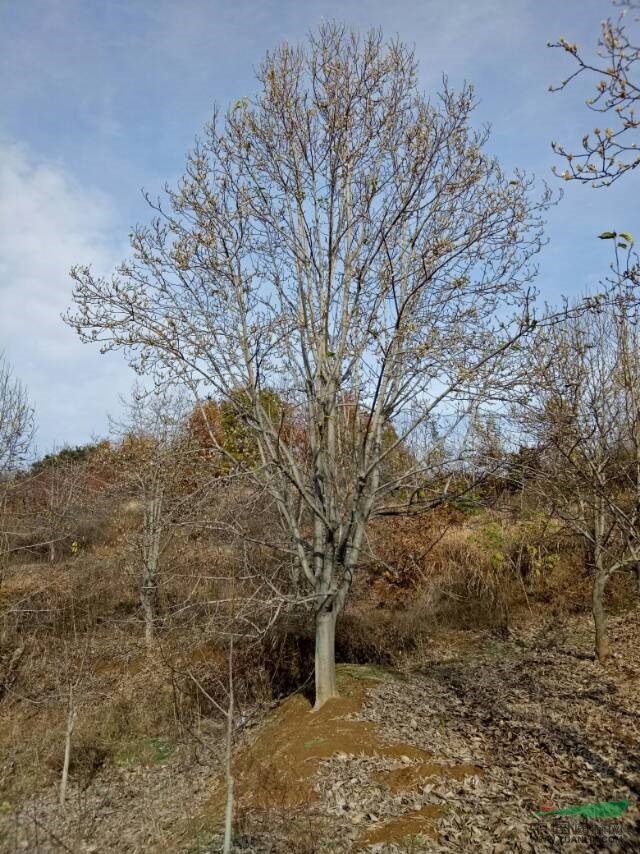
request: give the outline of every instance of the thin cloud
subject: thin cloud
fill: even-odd
[[[257,89],[253,70],[266,52],[284,39],[298,43],[323,20],[337,19],[362,30],[380,26],[386,34],[415,44],[422,87],[436,94],[444,71],[455,88],[465,79],[475,84],[480,103],[475,119],[494,126],[488,149],[510,171],[517,164],[560,187],[551,174],[551,139],[576,144],[595,121],[583,104],[590,86],[575,80],[567,93],[549,95],[548,85],[565,77],[571,66],[567,56],[544,46],[562,33],[593,52],[601,18],[613,9],[608,0],[590,4],[540,2],[536,0],[318,0],[312,5],[293,0],[183,0],[119,0],[93,5],[79,0],[34,0],[7,8],[0,33],[0,71],[9,82],[0,92],[5,137],[24,146],[0,144],[3,224],[0,234],[0,349],[5,346],[21,377],[29,384],[39,410],[41,448],[54,441],[87,441],[92,432],[106,430],[105,410],[117,410],[117,395],[130,387],[130,374],[117,356],[101,357],[96,348],[82,346],[58,318],[70,299],[69,265],[88,262],[104,274],[128,251],[124,239],[134,221],[150,217],[138,191],[142,186],[154,195],[183,171],[185,152],[210,115],[214,102],[224,106]],[[602,230],[638,231],[634,181],[619,183],[604,193],[568,184],[561,205],[549,212],[547,233],[552,242],[541,255],[539,284],[544,298],[554,301],[563,293],[580,293],[607,273],[610,248],[596,237]]]
[[[60,315],[69,305],[72,287],[68,272],[72,263],[91,262],[101,271],[109,271],[123,253],[120,228],[114,226],[114,211],[107,197],[78,186],[60,166],[37,159],[16,145],[4,144],[0,146],[0,340],[21,379],[27,384],[39,421],[38,447],[45,452],[54,444],[85,441],[93,432],[105,429],[105,409],[117,409],[118,393],[130,383],[130,372],[120,357],[102,358],[96,349],[82,345],[71,330],[62,323]]]

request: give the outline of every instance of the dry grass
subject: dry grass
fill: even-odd
[[[508,631],[511,620],[521,613],[578,613],[589,609],[591,580],[584,570],[584,557],[579,543],[567,535],[558,523],[532,511],[525,515],[515,516],[485,511],[472,516],[443,511],[427,519],[379,520],[373,527],[370,538],[370,555],[367,566],[368,607],[402,615],[402,623],[411,625],[411,633],[418,637],[439,628],[473,629],[493,627]],[[633,594],[628,577],[620,576],[613,580],[608,594],[611,608],[622,607]]]
[[[77,683],[80,707],[72,772],[78,780],[89,781],[104,762],[111,762],[131,742],[194,730],[201,718],[220,716],[212,700],[224,704],[225,654],[209,625],[211,605],[223,592],[220,581],[233,554],[230,549],[187,534],[175,541],[167,552],[162,599],[165,611],[156,655],[150,658],[143,644],[135,568],[130,554],[103,543],[63,563],[14,566],[4,573],[0,606],[0,660],[8,659],[16,648],[24,646],[19,673],[0,710],[3,725],[0,736],[5,784],[15,792],[55,780],[61,767],[68,684]],[[437,629],[502,626],[520,611],[542,609],[551,614],[570,613],[588,607],[589,579],[576,569],[581,556],[569,550],[556,533],[542,532],[530,521],[505,522],[489,514],[472,518],[447,514],[429,521],[408,519],[374,527],[371,537],[373,556],[359,578],[349,607],[338,623],[336,649],[339,662],[391,664],[418,655]],[[314,641],[309,618],[302,615],[281,621],[260,643],[238,648],[235,662],[238,703],[247,708],[312,683]],[[610,584],[609,601],[614,610],[628,600],[632,591],[623,576]],[[133,524],[128,516],[116,528]]]
[[[217,704],[225,704],[226,653],[215,632],[216,601],[225,596],[225,578],[236,551],[192,532],[177,536],[165,552],[158,645],[151,655],[145,647],[138,595],[135,556],[125,543],[126,526],[135,525],[130,516],[113,524],[115,543],[100,540],[64,561],[10,566],[5,570],[0,589],[0,676],[17,649],[25,650],[0,702],[0,786],[4,799],[16,806],[57,785],[62,767],[69,687],[73,684],[78,710],[71,765],[71,785],[78,797],[91,794],[114,769],[153,767],[173,750],[207,757],[207,743],[221,720]],[[528,614],[561,617],[588,609],[591,580],[581,571],[582,555],[554,529],[545,531],[536,518],[510,520],[488,513],[474,517],[446,514],[428,520],[400,520],[374,526],[371,535],[371,555],[357,579],[349,606],[338,622],[336,648],[338,662],[389,666],[424,659],[435,635],[452,629],[505,628]],[[290,613],[257,643],[239,644],[235,654],[237,704],[244,721],[268,701],[301,689],[292,703],[307,704],[303,691],[312,688],[314,638],[308,614]],[[298,851],[316,851],[320,820],[305,804],[298,814],[282,806],[281,833],[294,839]],[[260,831],[260,822],[278,822],[276,804],[261,812],[256,803],[241,806],[238,832],[247,840]],[[607,605],[612,612],[626,606],[635,594],[629,579],[621,575],[610,583]],[[259,772],[273,777],[263,782],[275,799],[284,779],[266,766]]]

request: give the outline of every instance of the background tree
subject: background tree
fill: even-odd
[[[250,398],[248,392],[241,388],[231,391],[231,400],[216,401],[210,398],[197,403],[189,419],[188,432],[193,441],[204,453],[209,452],[208,466],[213,465],[218,474],[230,473],[239,470],[251,470],[260,464],[259,448],[255,436],[243,419],[241,413],[250,410]],[[261,402],[270,418],[281,424],[281,431],[289,444],[294,441],[293,432],[297,429],[294,423],[292,409],[275,391],[265,389],[260,392]],[[299,438],[303,442],[303,431],[298,430]]]
[[[32,482],[32,495],[35,513],[34,520],[40,532],[40,541],[47,546],[49,562],[53,563],[61,552],[64,546],[73,551],[79,547],[77,542],[79,523],[91,503],[91,495],[92,491],[87,467],[81,462],[53,458],[45,465],[41,467]]]
[[[329,23],[310,36],[305,48],[284,44],[268,55],[258,70],[259,94],[238,101],[223,117],[217,112],[189,159],[183,180],[154,206],[158,217],[132,234],[133,256],[111,281],[96,277],[87,266],[73,269],[75,312],[67,318],[85,341],[99,341],[104,349],[126,347],[137,367],[162,382],[179,380],[199,395],[229,402],[255,439],[261,462],[255,473],[275,501],[300,574],[306,579],[316,625],[316,707],[336,693],[334,653],[335,622],[349,594],[366,526],[401,480],[381,480],[381,468],[397,447],[437,414],[448,428],[464,419],[470,399],[510,381],[505,353],[531,327],[526,305],[533,258],[541,247],[541,215],[550,198],[531,199],[532,182],[520,171],[509,178],[483,150],[488,131],[470,127],[475,101],[469,86],[455,94],[444,80],[441,92],[429,102],[417,87],[417,64],[411,51],[397,41],[385,44],[379,31],[363,36]],[[303,445],[287,439],[281,413],[272,413],[261,396],[266,388],[282,394],[306,436]],[[358,414],[344,431],[338,411],[347,397]],[[425,464],[419,459],[402,476],[409,482]],[[385,445],[383,438],[390,424],[397,428],[397,441]]]
[[[159,616],[160,562],[162,553],[168,544],[176,526],[196,518],[203,487],[202,480],[195,466],[197,456],[189,439],[185,403],[179,394],[153,394],[136,387],[126,408],[126,419],[119,423],[113,422],[114,431],[120,433],[120,442],[114,450],[111,462],[117,472],[117,488],[141,506],[141,526],[134,534],[134,548],[140,559],[139,585],[141,605],[144,617],[146,643],[151,646],[154,640]]]
[[[108,442],[73,448],[64,448],[50,453],[33,463],[27,471],[21,471],[11,483],[11,490],[7,497],[7,554],[18,558],[20,553],[33,555],[46,554],[51,564],[61,557],[76,553],[84,547],[87,539],[100,538],[99,528],[107,510],[106,491],[111,476],[104,466],[105,457],[109,454]]]
[[[571,314],[564,323],[549,326],[537,335],[528,354],[532,370],[524,419],[524,428],[538,451],[535,469],[529,479],[529,489],[534,483],[549,515],[561,518],[583,541],[588,562],[592,563],[593,583],[592,608],[595,627],[595,648],[598,659],[604,661],[609,653],[603,595],[608,581],[614,572],[637,570],[640,547],[640,353],[637,313],[620,293],[617,303],[607,303],[595,311]]]
[[[602,122],[614,126],[596,127],[582,138],[582,151],[572,152],[559,143],[552,143],[553,150],[564,159],[567,167],[561,174],[564,179],[591,183],[595,187],[608,186],[640,164],[639,133],[640,121],[637,111],[640,100],[640,44],[638,40],[638,19],[632,12],[639,7],[637,2],[624,1],[616,4],[623,9],[614,21],[610,16],[602,22],[596,61],[587,59],[577,44],[562,37],[555,43],[549,43],[550,47],[559,48],[571,56],[576,66],[575,70],[557,86],[550,86],[551,91],[564,90],[576,77],[585,76],[597,79],[594,95],[586,101],[589,109],[602,115]]]
[[[33,419],[34,415],[25,387],[13,375],[12,368],[1,351],[0,354],[0,475],[10,471],[24,459],[30,447],[33,438],[34,426]]]

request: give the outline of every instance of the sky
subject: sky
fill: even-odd
[[[551,140],[579,144],[581,137],[597,123],[583,104],[591,88],[578,82],[561,94],[547,91],[573,68],[567,56],[545,45],[562,35],[593,52],[601,20],[613,10],[606,0],[307,0],[57,0],[0,0],[0,347],[29,391],[37,416],[37,453],[87,442],[108,432],[107,412],[116,416],[136,377],[119,354],[100,355],[97,346],[84,344],[59,318],[71,302],[70,265],[88,263],[105,276],[126,256],[131,227],[150,218],[140,190],[157,194],[183,172],[186,153],[217,105],[224,106],[256,91],[254,70],[266,51],[283,41],[298,42],[322,21],[335,19],[363,30],[375,27],[414,46],[420,65],[421,85],[427,93],[437,93],[443,72],[455,86],[471,81],[479,98],[476,124],[491,123],[489,149],[508,171],[519,166],[565,192],[562,200],[547,216],[548,245],[539,258],[541,298],[555,303],[562,295],[581,294],[606,274],[611,246],[596,236],[604,230],[638,231],[636,174],[604,190],[559,181],[552,174]]]

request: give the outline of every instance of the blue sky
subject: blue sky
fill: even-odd
[[[323,19],[336,19],[363,29],[377,27],[416,46],[424,90],[435,93],[444,71],[455,85],[466,79],[475,85],[480,102],[476,121],[493,125],[489,148],[509,170],[518,165],[559,185],[549,172],[554,161],[549,141],[576,142],[597,123],[583,105],[590,88],[579,84],[555,96],[546,91],[572,68],[567,57],[544,46],[562,34],[592,51],[601,21],[613,7],[601,0],[320,0],[234,0],[0,0],[0,345],[29,389],[38,415],[37,449],[43,453],[55,445],[82,443],[107,432],[107,412],[118,413],[118,395],[127,393],[135,378],[118,355],[101,356],[95,347],[80,344],[58,317],[69,303],[71,288],[68,270],[72,263],[89,263],[105,274],[126,254],[130,226],[148,217],[139,189],[158,192],[181,173],[185,154],[217,103],[224,105],[256,90],[252,71],[266,51],[282,40],[299,41]],[[637,179],[634,174],[605,191],[564,183],[565,198],[548,216],[549,245],[540,258],[539,286],[545,299],[582,292],[606,273],[611,246],[595,237],[608,228],[638,231]]]

